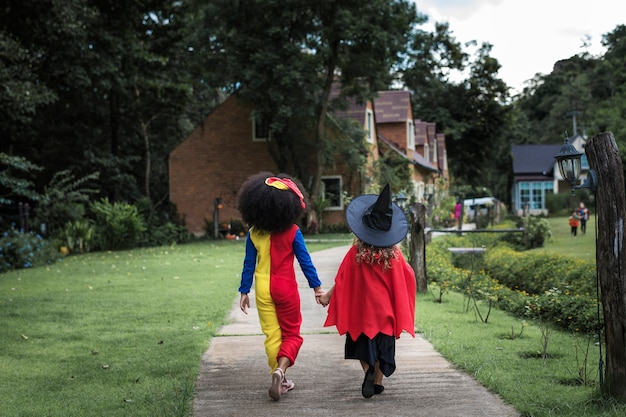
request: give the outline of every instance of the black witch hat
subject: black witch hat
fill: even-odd
[[[370,245],[378,247],[388,247],[396,244],[403,240],[406,236],[408,231],[408,223],[405,215],[401,209],[396,205],[392,203],[389,185],[388,183],[378,196],[374,194],[363,195],[356,198],[347,206],[346,217],[349,226],[353,233],[361,240]]]

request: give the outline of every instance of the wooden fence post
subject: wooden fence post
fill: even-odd
[[[597,219],[596,266],[599,277],[604,318],[604,335],[606,350],[606,368],[602,391],[622,401],[626,400],[626,203],[623,166],[617,145],[611,132],[596,134],[587,144],[585,149],[590,166],[596,173],[598,185],[596,193]]]
[[[414,270],[416,281],[416,292],[423,293],[427,292],[426,262],[425,243],[425,220],[426,208],[424,204],[416,203],[410,207],[410,228],[409,263]]]

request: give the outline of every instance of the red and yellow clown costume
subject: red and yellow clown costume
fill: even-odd
[[[278,357],[288,357],[291,367],[295,362],[303,340],[300,334],[302,319],[300,307],[300,300],[294,267],[294,255],[298,260],[301,268],[311,288],[320,287],[321,283],[306,247],[303,236],[298,226],[294,225],[286,231],[270,233],[255,230],[253,226],[247,237],[245,255],[239,292],[245,294],[249,293],[254,279],[257,309],[262,330],[266,337],[265,346],[269,366],[273,371],[277,366]]]

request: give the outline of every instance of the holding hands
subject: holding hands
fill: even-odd
[[[324,307],[328,306],[332,293],[334,287],[329,290],[329,291],[325,292],[320,289],[316,291],[315,295],[316,299],[316,302]]]

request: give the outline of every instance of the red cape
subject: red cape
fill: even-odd
[[[413,269],[406,263],[400,252],[399,258],[392,260],[392,267],[384,270],[378,265],[360,264],[356,262],[357,247],[352,246],[344,258],[338,270],[326,320],[324,326],[336,326],[339,334],[349,333],[352,339],[356,340],[361,333],[372,339],[380,332],[384,334],[398,338],[404,329],[414,337],[414,321],[416,285]]]

